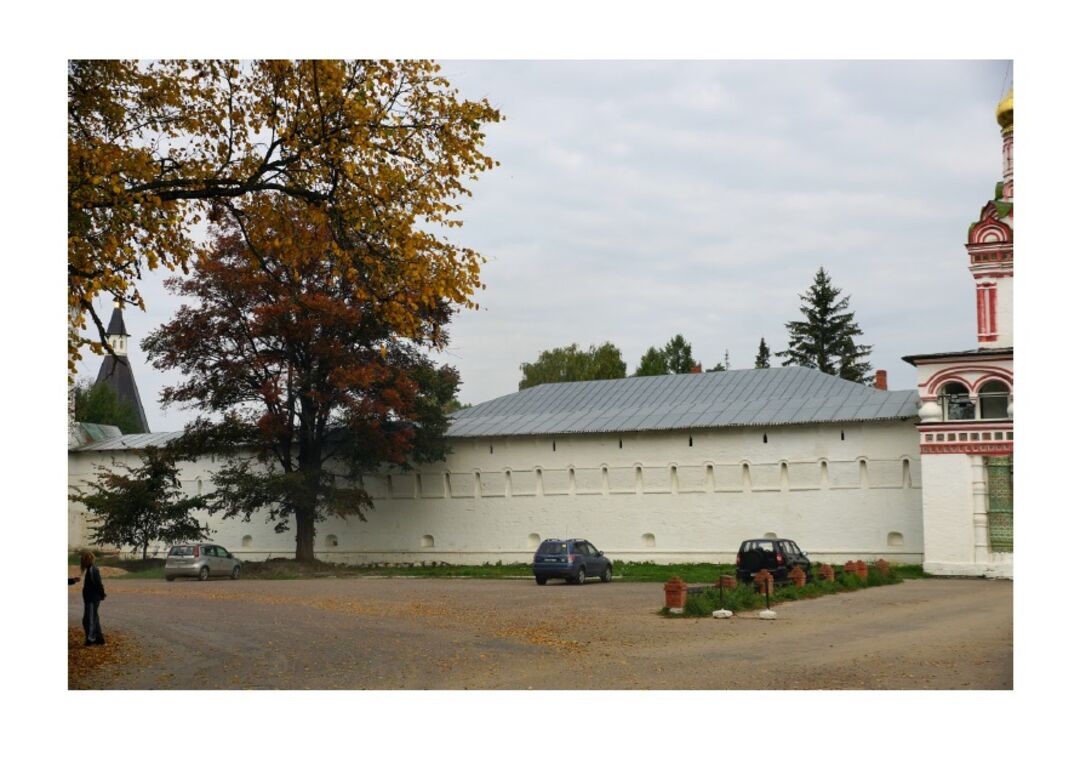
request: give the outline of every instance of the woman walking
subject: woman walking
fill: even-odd
[[[106,597],[99,570],[94,564],[94,554],[89,551],[83,551],[80,557],[80,565],[84,578],[84,582],[82,594],[84,605],[83,625],[85,634],[85,645],[105,645],[105,640],[101,628],[98,612],[99,605]]]

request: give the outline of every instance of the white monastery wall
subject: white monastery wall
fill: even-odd
[[[453,452],[445,462],[426,465],[415,471],[376,474],[365,479],[375,504],[366,521],[331,519],[317,526],[316,554],[327,561],[358,562],[442,561],[464,563],[529,561],[541,538],[585,536],[611,557],[625,560],[733,562],[739,540],[771,534],[795,539],[815,560],[841,562],[858,557],[917,563],[923,560],[921,476],[917,433],[910,421],[888,422],[650,433],[459,439],[452,441]],[[257,514],[250,523],[208,517],[214,540],[241,557],[291,556],[295,548],[292,533],[278,534]],[[138,455],[118,450],[71,453],[69,479],[74,483],[90,476],[93,464],[113,457],[135,464]],[[217,465],[208,461],[182,465],[182,484],[192,493],[210,489],[209,474]],[[72,546],[87,545],[80,505],[69,505]]]

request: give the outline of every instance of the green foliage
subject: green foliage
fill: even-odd
[[[677,334],[664,346],[663,353],[669,373],[674,374],[681,374],[690,373],[695,366],[700,365],[692,356],[692,349],[690,343],[685,340],[681,334]]]
[[[693,584],[707,583],[711,584],[716,582],[721,575],[735,575],[735,566],[730,564],[713,564],[701,563],[673,564],[669,565],[650,562],[630,562],[613,560],[613,575],[625,581],[642,582],[664,582],[676,575],[686,582]]]
[[[96,385],[87,382],[78,384],[74,389],[75,405],[75,420],[79,422],[118,426],[123,434],[139,433],[144,431],[138,412],[130,402],[119,400],[114,390],[106,384]]]
[[[641,359],[638,368],[635,372],[634,376],[649,376],[690,373],[694,367],[700,364],[692,357],[692,345],[680,334],[676,334],[661,350],[650,346]]]
[[[869,587],[869,577],[866,581],[854,573],[846,572],[841,572],[836,575],[836,582],[842,590],[851,590]]]
[[[463,403],[455,396],[445,405],[443,411],[446,416],[472,407],[472,404],[468,403]]]
[[[147,448],[141,455],[141,466],[118,465],[111,469],[103,465],[98,466],[96,480],[87,484],[90,490],[74,487],[69,499],[84,505],[93,517],[90,533],[91,540],[96,544],[114,546],[129,546],[134,550],[142,549],[142,557],[146,560],[149,543],[156,541],[171,543],[209,538],[208,528],[200,525],[190,512],[206,507],[202,496],[187,496],[180,488],[179,471],[172,459],[156,448]]]
[[[837,572],[835,583],[816,579],[818,564],[815,569],[815,578],[800,588],[788,583],[778,583],[769,598],[769,603],[774,604],[817,597],[884,585],[900,583],[905,578],[891,567],[888,574],[884,574],[871,565],[868,569],[868,575],[866,581],[852,573]],[[683,615],[690,617],[709,617],[715,610],[723,608],[735,612],[765,608],[766,598],[755,592],[752,585],[740,584],[734,589],[722,591],[714,588],[707,589],[701,593],[688,595]],[[921,566],[907,565],[904,573],[913,577],[921,574]]]
[[[813,368],[852,381],[867,384],[871,381],[870,363],[863,359],[870,355],[872,346],[855,343],[863,333],[855,321],[853,312],[847,312],[850,297],[840,298],[840,290],[834,287],[824,268],[819,268],[808,291],[800,297],[804,304],[799,308],[806,320],[785,323],[789,333],[789,348],[775,354],[785,358],[783,365]]]
[[[722,589],[710,587],[702,592],[688,595],[683,614],[689,617],[710,617],[714,611],[721,609],[727,609],[734,612],[765,608],[765,597],[755,592],[752,586],[742,584],[733,589]]]
[[[606,342],[598,346],[591,346],[586,350],[579,349],[576,343],[568,346],[543,351],[535,362],[520,364],[523,377],[519,383],[520,390],[546,383],[626,378],[626,365],[621,356],[621,351],[610,342]]]
[[[906,579],[919,579],[928,577],[921,565],[912,564],[906,565],[901,565],[891,565],[890,569],[892,573],[896,578],[901,580]]]
[[[644,353],[634,374],[639,377],[650,376],[666,375],[668,372],[666,360],[662,352],[654,347],[650,346],[646,352]]]
[[[727,370],[723,362],[718,362],[716,365],[706,370],[706,372],[712,373],[713,372],[722,372]]]
[[[770,358],[771,352],[763,337],[762,337],[760,341],[758,350],[755,358],[754,365],[755,370],[756,369],[770,368]]]

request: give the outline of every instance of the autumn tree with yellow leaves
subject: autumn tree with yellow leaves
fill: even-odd
[[[183,380],[162,390],[162,402],[193,408],[201,413],[170,446],[172,457],[188,459],[216,455],[211,492],[204,495],[209,513],[250,520],[257,514],[274,523],[277,532],[295,532],[297,561],[313,561],[317,523],[331,516],[362,521],[373,505],[369,480],[385,481],[387,466],[404,470],[445,457],[449,407],[459,384],[455,369],[435,366],[425,351],[443,345],[453,306],[447,297],[419,307],[411,317],[412,336],[399,333],[400,318],[384,308],[421,280],[410,270],[423,264],[392,250],[377,259],[344,262],[327,254],[337,246],[328,222],[312,226],[303,201],[281,197],[253,199],[213,226],[209,251],[200,254],[190,276],[169,278],[165,284],[185,302],[170,321],[147,336],[141,345],[155,368],[180,370]],[[428,262],[428,278],[438,280],[438,263]],[[367,281],[375,285],[361,292],[355,283]]]
[[[147,271],[162,267],[187,271],[208,248],[199,235],[203,221],[229,219],[242,237],[258,200],[291,199],[295,225],[304,230],[325,230],[328,238],[321,250],[355,298],[367,301],[397,337],[438,339],[438,330],[420,318],[440,305],[473,308],[482,257],[471,249],[451,243],[438,230],[462,224],[456,217],[467,183],[495,164],[482,150],[485,126],[502,118],[486,100],[463,100],[431,61],[98,61],[68,62],[68,142],[69,309],[78,329],[69,336],[69,368],[73,371],[81,346],[107,352],[104,325],[94,303],[101,294],[144,309],[137,282]],[[284,235],[261,243],[286,265],[298,251]],[[249,267],[260,268],[259,254],[250,252]],[[96,340],[81,334],[93,324]]]

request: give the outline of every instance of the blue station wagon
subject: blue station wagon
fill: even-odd
[[[550,578],[561,578],[572,584],[583,584],[587,577],[598,577],[604,583],[612,581],[612,563],[586,539],[547,539],[542,542],[534,555],[533,572],[537,585],[544,585]]]

